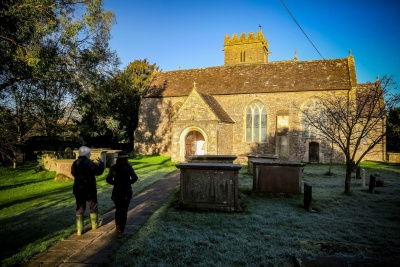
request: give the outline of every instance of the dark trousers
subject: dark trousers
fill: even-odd
[[[130,200],[129,198],[126,198],[122,199],[114,199],[115,209],[115,219],[116,227],[118,231],[124,231],[127,219],[127,213],[130,202]]]
[[[76,201],[76,215],[83,215],[86,209],[86,202],[90,203],[89,204],[90,213],[96,213],[98,212],[98,208],[97,195],[91,196],[89,197],[85,196],[75,195]]]

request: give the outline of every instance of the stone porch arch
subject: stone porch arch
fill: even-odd
[[[184,129],[181,133],[179,139],[179,155],[180,161],[185,161],[186,149],[185,150],[186,142],[186,138],[189,133],[193,131],[198,132],[203,136],[204,140],[203,151],[204,149],[204,154],[207,154],[208,148],[208,137],[205,131],[199,127],[195,126],[191,126]]]

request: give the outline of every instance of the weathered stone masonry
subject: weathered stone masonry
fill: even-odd
[[[231,40],[227,35],[224,41],[225,65],[218,67],[160,72],[146,90],[141,103],[138,128],[135,133],[135,142],[134,151],[138,154],[156,154],[169,155],[173,161],[184,161],[185,156],[194,144],[201,153],[222,155],[231,154],[238,156],[237,162],[245,162],[249,153],[278,154],[280,160],[309,162],[311,144],[316,145],[318,162],[328,162],[331,147],[329,143],[320,138],[305,138],[302,134],[301,117],[298,108],[311,99],[323,98],[329,91],[355,97],[358,85],[356,80],[354,58],[350,56],[346,58],[326,60],[300,61],[296,59],[287,61],[268,62],[268,43],[260,30],[255,36],[251,32],[247,38],[243,33],[239,38],[235,34]],[[254,102],[261,103],[266,109],[267,123],[266,127],[267,135],[267,142],[246,142],[246,109]],[[382,160],[382,152],[372,154],[368,159]],[[343,154],[336,152],[333,159],[337,162],[343,162]]]

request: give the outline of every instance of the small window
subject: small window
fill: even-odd
[[[243,50],[240,54],[240,62],[242,62],[242,63],[246,61],[246,52],[244,51]]]

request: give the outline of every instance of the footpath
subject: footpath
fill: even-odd
[[[80,236],[73,234],[66,239],[57,243],[53,246],[18,265],[24,267],[45,267],[49,266],[72,267],[104,266],[109,260],[114,251],[131,235],[143,225],[148,219],[162,204],[173,191],[179,183],[179,171],[176,171],[153,184],[148,187],[139,194],[132,198],[129,208],[127,222],[125,229],[126,236],[122,238],[118,237],[115,231],[114,215],[115,209],[100,216],[103,221],[102,226],[95,230],[91,230],[90,224],[85,226],[85,232]]]

